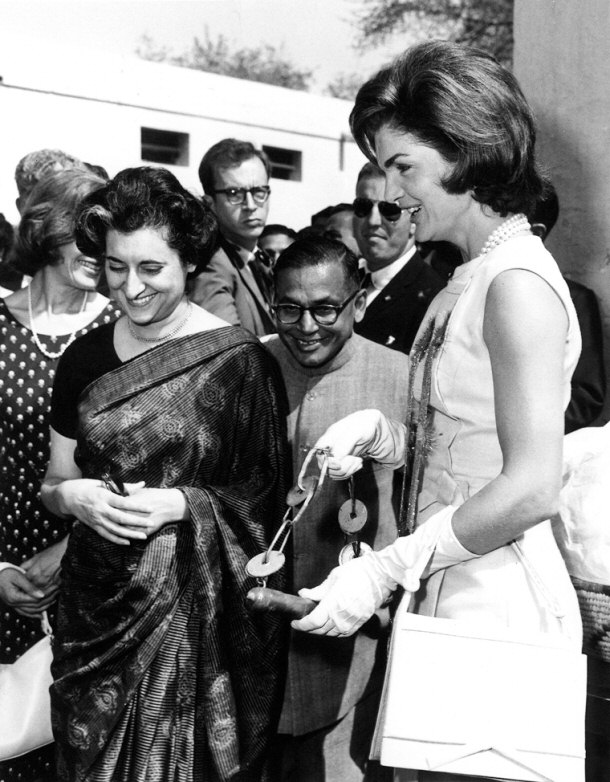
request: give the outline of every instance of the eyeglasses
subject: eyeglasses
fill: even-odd
[[[377,204],[378,209],[382,217],[390,222],[395,222],[399,220],[403,212],[407,209],[394,202],[383,201],[375,201],[368,198],[359,197],[354,200],[353,205],[354,213],[356,217],[361,218],[366,217],[371,211],[374,205]]]
[[[233,188],[217,189],[213,191],[215,195],[221,193],[225,194],[228,203],[232,205],[240,205],[244,204],[248,193],[250,193],[252,199],[256,205],[261,206],[266,202],[270,194],[271,190],[269,186],[259,186],[250,188]]]
[[[305,311],[309,311],[314,321],[320,325],[327,326],[334,325],[338,319],[340,314],[354,297],[361,291],[357,290],[340,305],[332,305],[328,304],[314,305],[310,307],[304,307],[294,304],[275,304],[271,308],[279,322],[285,325],[292,325],[298,323],[301,319]]]

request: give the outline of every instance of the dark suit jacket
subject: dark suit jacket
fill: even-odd
[[[217,249],[204,269],[194,278],[189,281],[188,294],[190,299],[208,311],[234,325],[240,325],[258,336],[277,332],[275,325],[263,295],[251,273],[245,266],[243,259],[234,245],[221,238]]]
[[[398,273],[377,295],[373,301],[367,308],[363,320],[355,324],[354,330],[359,334],[377,343],[405,353],[409,353],[416,334],[430,302],[445,285],[445,281],[431,268],[425,262],[417,251],[415,254]]]
[[[572,390],[570,402],[565,414],[565,429],[567,433],[593,424],[603,410],[605,397],[606,384],[603,353],[603,332],[598,302],[593,291],[578,282],[565,278],[577,315],[582,337],[582,351],[571,382]]]

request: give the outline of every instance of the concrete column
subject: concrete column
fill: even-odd
[[[595,291],[600,302],[605,330],[606,368],[610,371],[610,55],[610,2],[603,0],[515,0],[514,33],[514,71],[537,118],[539,159],[548,171],[557,190],[560,204],[560,216],[546,244],[565,275],[579,281]],[[610,413],[610,400],[605,407]]]

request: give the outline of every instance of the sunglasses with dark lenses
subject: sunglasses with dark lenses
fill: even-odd
[[[375,201],[368,198],[358,197],[353,202],[354,213],[356,217],[361,218],[368,216],[376,203],[382,217],[390,222],[395,222],[399,220],[403,212],[407,209],[394,202],[382,201]]]
[[[214,189],[214,194],[224,193],[229,204],[234,205],[243,205],[249,192],[255,204],[261,206],[267,201],[271,190],[269,186],[258,186],[250,188],[234,188]]]
[[[321,304],[308,307],[304,307],[294,304],[276,304],[271,308],[279,322],[285,325],[292,325],[298,323],[301,319],[305,311],[309,311],[314,321],[320,325],[327,326],[334,325],[338,319],[340,314],[354,297],[361,291],[357,290],[340,305]]]

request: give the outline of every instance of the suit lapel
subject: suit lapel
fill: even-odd
[[[221,239],[221,245],[236,270],[240,280],[252,295],[263,318],[273,325],[273,321],[269,312],[268,306],[251,271],[245,268],[245,264],[238,251],[233,245]]]

